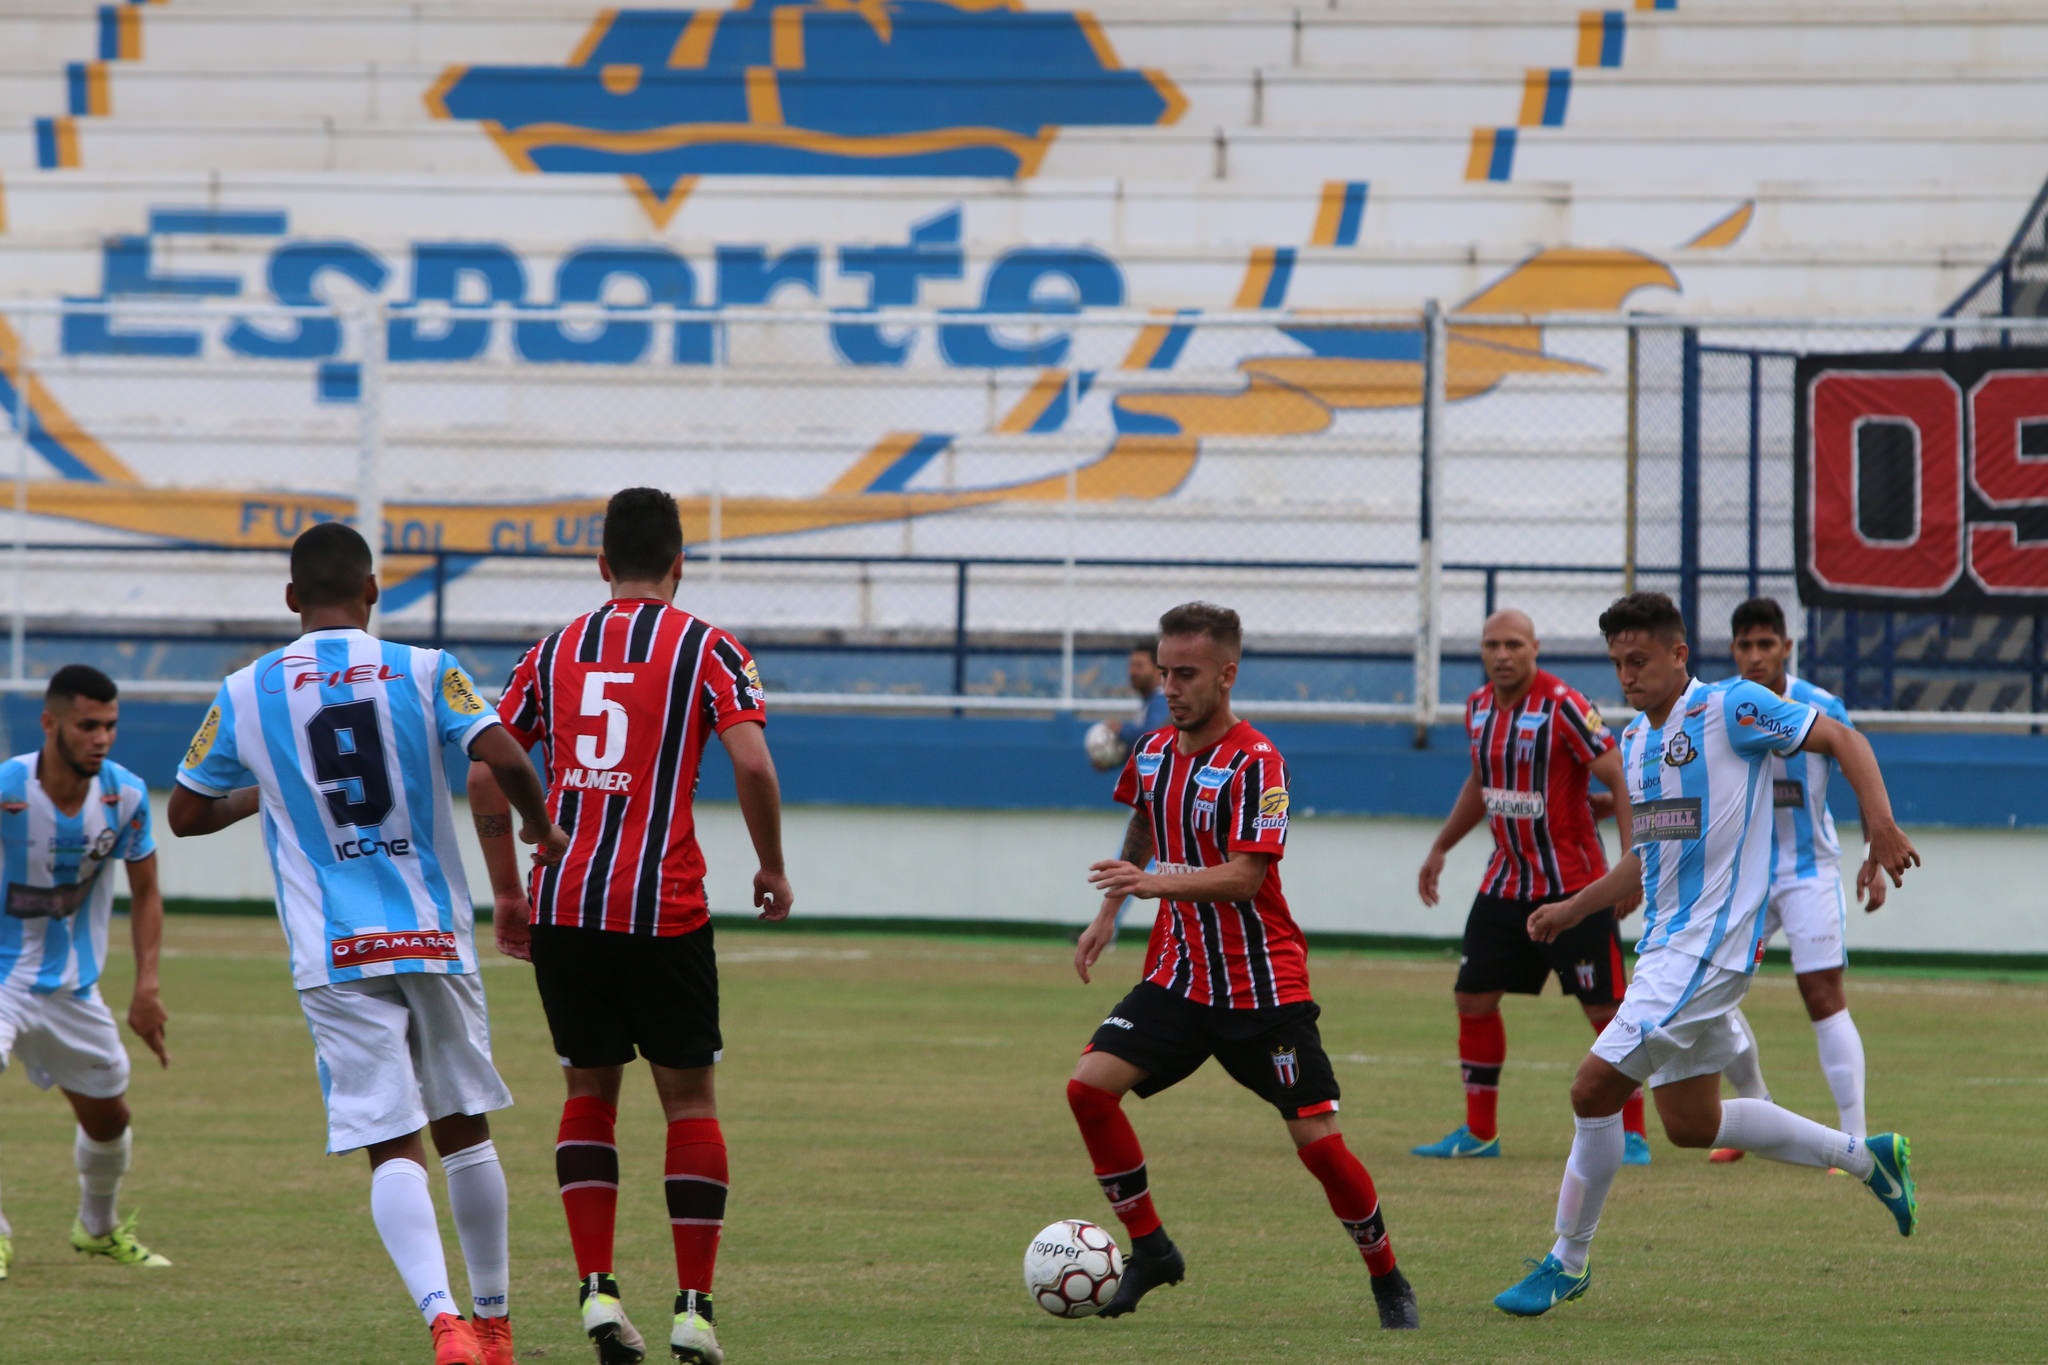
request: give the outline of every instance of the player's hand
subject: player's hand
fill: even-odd
[[[1423,905],[1433,907],[1439,904],[1439,879],[1446,859],[1442,849],[1432,846],[1418,873],[1418,893]]]
[[[570,836],[557,824],[549,823],[544,831],[532,823],[523,821],[518,836],[521,842],[536,846],[530,858],[535,867],[549,867],[559,864],[570,843]]]
[[[1120,896],[1113,902],[1106,900],[1104,909],[1082,932],[1076,941],[1074,964],[1080,980],[1085,984],[1091,981],[1090,970],[1102,953],[1114,939],[1116,932],[1115,908],[1122,900]]]
[[[1531,941],[1548,944],[1584,919],[1594,907],[1580,906],[1581,897],[1576,895],[1565,900],[1538,907],[1528,918],[1526,928]]]
[[[506,957],[531,963],[531,910],[527,896],[522,890],[494,895],[493,924],[495,942],[499,952]]]
[[[167,1013],[157,992],[153,990],[138,988],[133,995],[127,1018],[129,1026],[144,1042],[157,1057],[161,1067],[168,1068],[169,1060],[166,1041]]]
[[[756,918],[770,922],[780,922],[787,919],[793,904],[793,893],[785,874],[763,870],[757,871],[754,880],[754,903],[762,911]]]
[[[1895,823],[1888,822],[1868,829],[1870,840],[1866,858],[1857,880],[1859,901],[1867,897],[1873,887],[1880,888],[1878,904],[1882,904],[1881,873],[1889,876],[1894,887],[1902,886],[1904,872],[1910,867],[1921,866],[1921,861],[1916,849]]]
[[[1615,799],[1613,793],[1609,791],[1596,789],[1589,793],[1589,805],[1595,823],[1615,817]]]
[[[1618,897],[1613,907],[1613,916],[1617,923],[1629,916],[1642,906],[1644,897],[1640,882],[1631,889]]]
[[[1146,899],[1154,898],[1156,893],[1150,889],[1151,877],[1143,869],[1128,861],[1118,859],[1093,863],[1089,869],[1089,884],[1107,899],[1112,898],[1120,902],[1128,895]]]

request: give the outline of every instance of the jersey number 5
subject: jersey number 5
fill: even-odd
[[[306,721],[305,729],[316,780],[321,786],[335,824],[366,828],[381,825],[394,804],[382,743],[381,727],[375,702],[361,700],[324,706]]]
[[[631,683],[634,674],[615,672],[594,672],[584,675],[580,714],[586,718],[603,717],[602,743],[595,734],[585,733],[577,734],[574,749],[577,762],[587,769],[606,770],[614,768],[624,756],[627,743],[628,716],[622,703],[604,696],[605,687],[615,683]]]

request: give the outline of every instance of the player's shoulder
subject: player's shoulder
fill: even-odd
[[[1237,752],[1245,755],[1249,762],[1282,761],[1278,748],[1269,737],[1248,724],[1241,722],[1227,738],[1227,743]]]
[[[1587,713],[1592,709],[1591,704],[1583,694],[1560,677],[1545,670],[1538,670],[1532,687],[1537,695],[1554,703],[1568,704],[1581,713]]]
[[[0,793],[17,800],[34,772],[38,751],[30,752],[13,756],[0,763]]]
[[[108,758],[101,766],[101,786],[119,795],[139,796],[146,801],[148,794],[148,785],[144,779],[132,770]]]
[[[1466,697],[1465,706],[1468,715],[1490,710],[1493,703],[1493,692],[1492,683],[1483,683]]]
[[[1811,706],[1836,719],[1846,723],[1848,719],[1846,706],[1837,695],[1815,683],[1795,675],[1788,677],[1787,697]]]

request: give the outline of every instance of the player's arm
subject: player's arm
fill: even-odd
[[[1619,748],[1611,747],[1595,757],[1588,765],[1588,772],[1606,788],[1604,804],[1616,819],[1626,848],[1632,829],[1632,812],[1626,784],[1626,770]],[[1641,904],[1640,878],[1636,885],[1613,903],[1612,907],[1616,920],[1623,919]],[[1595,801],[1596,836],[1602,802]]]
[[[1476,766],[1470,770],[1451,811],[1432,844],[1418,875],[1418,894],[1426,907],[1439,904],[1439,881],[1445,858],[1450,850],[1486,818],[1484,798]]]
[[[1527,932],[1534,942],[1550,942],[1597,911],[1627,903],[1632,908],[1641,902],[1641,861],[1631,847],[1609,872],[1566,899],[1538,907],[1527,919]]]
[[[1179,901],[1212,902],[1251,901],[1264,881],[1272,854],[1242,850],[1232,852],[1225,863],[1211,867],[1181,871],[1148,873],[1129,861],[1117,860],[1094,864],[1090,870],[1090,882],[1108,898],[1120,900],[1127,895],[1145,899],[1168,898]]]
[[[481,762],[488,770],[499,790],[522,820],[518,835],[521,842],[537,845],[531,858],[536,865],[549,866],[559,861],[568,844],[568,835],[554,824],[547,811],[545,790],[525,751],[502,725],[492,723],[474,737],[469,750],[473,763]]]
[[[786,919],[794,902],[785,870],[781,838],[781,808],[779,782],[765,736],[765,728],[759,721],[742,721],[728,725],[719,735],[734,769],[737,799],[757,857],[758,869],[754,879],[754,901],[763,920],[778,921]]]
[[[208,835],[230,826],[256,813],[260,800],[260,788],[255,786],[239,788],[217,797],[204,794],[180,783],[172,789],[166,813],[167,822],[173,834],[181,838]]]
[[[1085,984],[1090,981],[1089,970],[1115,936],[1117,914],[1127,896],[1121,892],[1113,893],[1105,892],[1095,917],[1076,939],[1075,965],[1078,976]],[[1140,870],[1149,865],[1155,855],[1155,842],[1149,814],[1141,807],[1133,811],[1118,858],[1110,863],[1096,864],[1091,869],[1091,881],[1096,867],[1125,866]]]
[[[511,805],[488,763],[472,759],[466,784],[474,826],[493,893],[493,929],[498,951],[509,957],[530,962],[530,908],[514,844]]]
[[[1868,848],[1856,881],[1860,901],[1869,898],[1871,910],[1882,904],[1886,895],[1881,875],[1889,875],[1893,886],[1902,886],[1904,870],[1922,863],[1916,849],[1895,822],[1885,783],[1874,753],[1867,739],[1855,729],[1823,715],[1815,718],[1801,747],[1807,751],[1827,756],[1837,764],[1859,802]]]
[[[168,1067],[169,1061],[165,1036],[168,1015],[160,999],[159,964],[164,913],[158,880],[156,856],[152,854],[125,864],[131,903],[131,935],[135,961],[135,977],[128,1018],[129,1026],[157,1056],[161,1066]]]

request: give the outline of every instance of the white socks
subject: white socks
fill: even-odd
[[[1740,1098],[1769,1101],[1770,1095],[1761,1073],[1760,1053],[1754,1031],[1738,1007],[1731,1011],[1729,1017],[1737,1029],[1748,1042],[1748,1048],[1724,1069],[1723,1074]]]
[[[449,1202],[467,1268],[474,1318],[508,1316],[509,1268],[507,1183],[493,1142],[488,1140],[441,1158],[448,1185]]]
[[[377,1166],[371,1176],[371,1213],[377,1230],[410,1295],[430,1327],[439,1315],[458,1312],[450,1296],[445,1260],[425,1169],[415,1161],[400,1157]]]
[[[1559,1193],[1556,1220],[1558,1238],[1551,1251],[1570,1275],[1583,1273],[1608,1191],[1623,1162],[1625,1142],[1620,1113],[1602,1118],[1576,1118],[1574,1140]]]
[[[75,1132],[74,1154],[81,1192],[79,1218],[89,1236],[102,1237],[111,1232],[117,1224],[116,1201],[121,1178],[129,1168],[132,1145],[132,1129],[125,1129],[118,1138],[107,1142],[94,1141],[79,1127]]]
[[[1869,1176],[1874,1164],[1861,1138],[1835,1130],[1764,1100],[1733,1099],[1723,1102],[1722,1121],[1713,1146],[1734,1148],[1783,1162],[1821,1168],[1837,1167],[1860,1178]]]
[[[1813,1023],[1820,1064],[1838,1109],[1839,1128],[1860,1139],[1867,1137],[1864,1109],[1865,1058],[1859,1032],[1845,1009]]]

